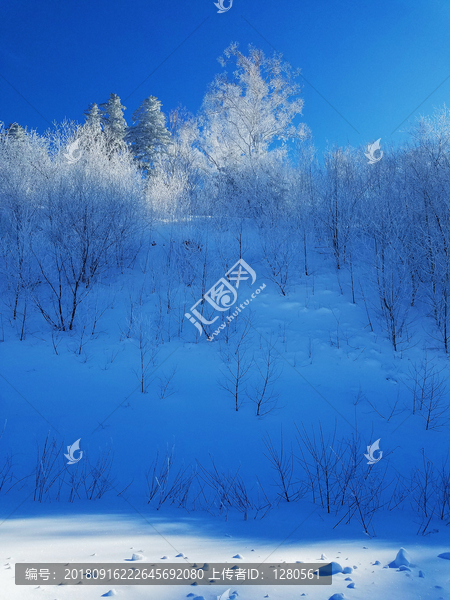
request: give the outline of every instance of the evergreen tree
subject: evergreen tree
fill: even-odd
[[[130,145],[132,153],[142,169],[148,169],[152,166],[155,160],[160,153],[165,151],[171,139],[171,136],[165,125],[165,117],[161,110],[161,103],[155,96],[151,96],[142,102],[140,106],[133,114],[133,123],[128,129],[126,135],[126,140]]]
[[[85,112],[85,124],[90,127],[91,127],[97,132],[101,132],[102,126],[102,114],[97,104],[93,102]]]
[[[101,113],[101,122],[103,127],[103,131],[107,137],[108,145],[111,152],[115,152],[124,149],[126,145],[124,139],[127,129],[127,124],[123,114],[126,107],[122,106],[119,96],[117,94],[111,93],[109,101],[100,105]]]
[[[26,137],[26,129],[25,129],[17,123],[11,123],[7,129],[6,130],[6,135],[13,139],[17,141],[24,141]]]

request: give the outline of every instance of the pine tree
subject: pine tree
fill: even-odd
[[[96,131],[100,132],[102,128],[102,114],[97,104],[93,102],[85,112],[85,125],[92,128]]]
[[[171,139],[171,136],[165,125],[165,117],[161,110],[161,103],[155,96],[151,96],[142,102],[140,106],[133,114],[133,124],[127,129],[126,140],[130,145],[132,153],[142,169],[150,169],[158,155],[165,150]]]
[[[11,123],[7,129],[6,130],[6,135],[11,138],[12,138],[17,141],[24,141],[26,137],[26,129],[25,129],[17,123]]]
[[[126,146],[124,139],[127,129],[127,124],[123,114],[126,107],[122,106],[119,96],[117,94],[111,93],[108,102],[100,105],[101,113],[101,120],[104,134],[107,136],[108,146],[111,152],[116,152],[125,148]]]

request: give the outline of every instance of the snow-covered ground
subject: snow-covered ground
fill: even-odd
[[[214,600],[230,586],[197,586],[194,590],[189,586],[115,586],[94,586],[81,589],[70,586],[14,586],[14,562],[110,562],[127,564],[133,553],[143,553],[145,562],[183,562],[183,558],[174,558],[181,553],[198,564],[217,562],[237,563],[232,557],[239,553],[245,562],[272,564],[286,562],[320,562],[321,557],[352,569],[351,574],[334,574],[332,586],[317,587],[299,586],[232,586],[242,600],[255,600],[265,598],[293,600],[303,595],[314,600],[326,600],[338,592],[356,600],[395,600],[446,599],[450,597],[450,562],[437,556],[449,549],[448,535],[443,531],[428,537],[417,537],[410,531],[411,521],[407,514],[385,517],[381,520],[377,537],[369,540],[356,525],[332,532],[333,518],[319,513],[312,504],[286,506],[261,521],[231,519],[225,522],[203,515],[180,515],[178,511],[168,510],[162,515],[141,507],[139,515],[124,503],[114,507],[105,500],[101,508],[51,505],[39,506],[25,503],[2,525],[1,542],[1,572],[0,581],[2,598],[63,600],[79,598],[94,600],[114,588],[119,598],[177,600],[199,597]],[[409,569],[388,568],[403,545],[412,559]]]
[[[257,354],[265,339],[271,339],[279,353],[278,410],[258,419],[248,397],[237,412],[231,397],[220,387],[223,365],[219,350],[223,331],[214,342],[195,341],[196,329],[186,320],[182,338],[163,343],[149,376],[147,393],[141,394],[138,381],[139,357],[135,339],[125,337],[128,291],[138,290],[141,274],[137,268],[117,290],[106,288],[98,297],[99,303],[108,307],[97,325],[98,336],[90,337],[78,355],[79,332],[59,334],[56,354],[50,331],[42,332],[41,320],[30,326],[25,341],[19,342],[14,330],[4,321],[5,341],[1,344],[0,417],[6,424],[0,443],[0,454],[13,453],[13,472],[18,481],[35,470],[38,443],[41,451],[47,434],[64,448],[57,460],[67,468],[66,477],[89,459],[93,466],[101,455],[113,457],[110,474],[114,487],[100,499],[67,501],[67,478],[58,497],[56,483],[50,494],[50,502],[33,502],[34,476],[19,481],[9,493],[0,492],[0,598],[7,600],[39,598],[54,600],[99,598],[111,588],[25,587],[14,586],[15,562],[124,562],[138,551],[149,561],[184,561],[175,558],[180,552],[196,563],[234,562],[232,557],[240,553],[246,562],[317,561],[321,556],[353,569],[351,574],[336,574],[330,587],[234,586],[240,600],[299,598],[302,594],[314,600],[326,600],[337,593],[356,600],[450,599],[450,562],[437,556],[450,550],[450,530],[437,516],[432,517],[423,536],[416,534],[424,524],[407,498],[398,509],[379,508],[365,533],[357,515],[347,525],[342,514],[329,513],[306,495],[302,500],[275,505],[265,517],[250,508],[246,521],[238,510],[221,511],[217,504],[207,511],[147,505],[145,471],[150,468],[158,449],[162,457],[168,448],[174,448],[175,468],[214,464],[226,473],[239,473],[252,493],[257,493],[259,481],[272,498],[278,493],[264,440],[269,437],[277,447],[282,429],[284,443],[299,457],[295,436],[303,424],[307,432],[317,431],[319,421],[328,436],[336,429],[336,441],[352,435],[360,441],[360,456],[379,438],[383,457],[370,469],[386,470],[385,483],[394,486],[397,479],[409,476],[414,467],[430,460],[438,468],[450,449],[448,428],[428,432],[421,417],[410,412],[410,392],[405,384],[411,364],[423,357],[426,339],[420,327],[411,330],[411,339],[396,353],[380,329],[370,332],[363,302],[352,303],[347,280],[343,279],[344,294],[340,294],[335,275],[326,266],[317,267],[314,277],[303,277],[285,298],[262,275],[262,266],[250,261],[258,276],[255,287],[265,281],[266,287],[247,311],[252,315],[253,350]],[[175,586],[145,587],[116,586],[117,597],[174,600],[198,596],[213,600],[226,588]],[[79,438],[83,457],[76,465],[67,466],[62,453]],[[386,568],[403,546],[412,559],[409,569]],[[176,365],[176,372],[171,384],[173,393],[161,401],[158,387]],[[241,292],[244,299],[253,291],[248,282]],[[155,298],[150,292],[144,305],[150,309]],[[436,361],[445,366],[444,357],[436,351]],[[295,460],[296,479],[302,472]]]

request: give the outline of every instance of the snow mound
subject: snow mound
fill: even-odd
[[[220,600],[229,600],[231,597],[234,598],[237,596],[230,596],[230,589],[228,589],[219,596],[217,596],[217,599]]]
[[[407,552],[404,548],[400,548],[394,561],[392,561],[389,565],[390,568],[398,568],[402,566],[404,566],[409,567],[411,560],[411,558]]]
[[[353,571],[354,570],[350,567],[345,567],[342,572],[345,574],[351,574]]]
[[[347,588],[353,588],[351,589],[355,588],[355,583],[353,582],[349,584],[348,583]]]
[[[341,573],[344,571],[339,563],[333,561],[333,562],[330,563],[319,568],[319,576],[329,576],[333,575],[337,573]]]
[[[345,600],[345,595],[341,593],[335,593],[337,594],[333,594],[329,599],[330,600]]]
[[[243,556],[239,554],[237,554],[232,557],[232,558],[237,559],[243,559]]]
[[[444,553],[443,553],[437,556],[440,558],[450,560],[450,552],[446,552]]]
[[[131,561],[134,561],[143,560],[144,556],[141,554],[137,553],[133,553],[131,559]]]
[[[176,558],[185,558],[185,555],[182,553],[180,553],[176,555]]]
[[[106,593],[101,596],[103,597],[107,597],[116,596],[117,594],[117,592],[113,589],[111,590],[110,590]]]

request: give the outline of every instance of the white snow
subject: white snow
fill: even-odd
[[[394,560],[390,565],[392,567],[400,567],[404,566],[408,567],[409,566],[411,561],[409,555],[404,548],[400,548]]]
[[[144,559],[144,556],[142,554],[138,553],[133,553],[131,559],[131,561],[139,561]]]
[[[206,344],[175,340],[162,345],[163,368],[178,364],[176,393],[162,401],[158,398],[157,370],[145,395],[136,390],[137,351],[132,339],[119,340],[125,322],[126,302],[118,296],[103,316],[101,336],[88,341],[86,361],[64,347],[73,343],[72,334],[63,337],[57,356],[52,347],[51,332],[18,342],[14,329],[5,325],[5,341],[0,344],[3,371],[14,386],[0,388],[0,401],[7,397],[11,407],[0,450],[11,449],[18,465],[17,476],[28,477],[35,462],[37,444],[42,444],[50,427],[21,396],[25,398],[56,424],[65,448],[79,438],[84,455],[79,465],[89,457],[93,464],[107,447],[114,450],[113,472],[118,489],[93,502],[79,497],[73,501],[32,502],[32,478],[25,479],[7,494],[0,494],[0,588],[6,600],[28,600],[42,596],[50,600],[73,600],[75,591],[71,586],[52,587],[14,586],[14,564],[20,562],[90,562],[147,563],[196,561],[199,565],[217,562],[314,562],[334,559],[332,588],[289,586],[236,586],[240,600],[295,600],[303,594],[310,600],[351,597],[357,600],[435,600],[450,597],[448,574],[449,544],[445,526],[436,517],[429,535],[417,535],[418,517],[406,501],[402,510],[377,510],[369,536],[356,517],[336,525],[340,518],[306,496],[297,502],[280,502],[263,518],[254,512],[222,511],[216,503],[210,511],[177,509],[168,503],[159,508],[147,502],[145,473],[157,453],[175,446],[176,471],[182,464],[210,466],[210,454],[221,472],[242,476],[252,494],[258,491],[257,475],[265,490],[276,495],[272,470],[265,459],[262,439],[267,432],[278,447],[281,427],[287,444],[294,443],[295,426],[304,423],[307,431],[320,420],[327,434],[338,424],[338,436],[352,434],[355,420],[362,435],[360,457],[374,440],[381,439],[382,460],[365,471],[395,467],[391,477],[409,473],[412,465],[424,461],[419,448],[426,448],[428,458],[438,464],[443,451],[449,449],[448,435],[425,430],[421,422],[404,412],[386,419],[398,397],[402,407],[409,393],[402,383],[412,361],[421,357],[420,345],[395,354],[382,334],[368,332],[363,304],[352,305],[339,291],[333,275],[318,266],[313,290],[311,280],[303,279],[285,302],[269,285],[253,308],[256,328],[262,331],[288,331],[285,342],[277,342],[284,364],[279,384],[283,409],[258,420],[249,401],[236,412],[228,397],[216,386],[221,364],[218,341]],[[215,600],[225,586],[160,586],[151,591],[145,586],[114,586],[118,596],[128,600],[180,600],[189,594]],[[339,348],[329,338],[336,321],[328,306],[338,307],[346,331]],[[82,600],[93,600],[111,591],[109,586],[85,586]],[[139,289],[139,277],[130,277],[127,288]],[[113,351],[118,353],[114,361],[104,360]],[[133,481],[125,496],[116,495]],[[364,396],[356,402],[360,388]],[[98,423],[104,424],[92,434]]]

